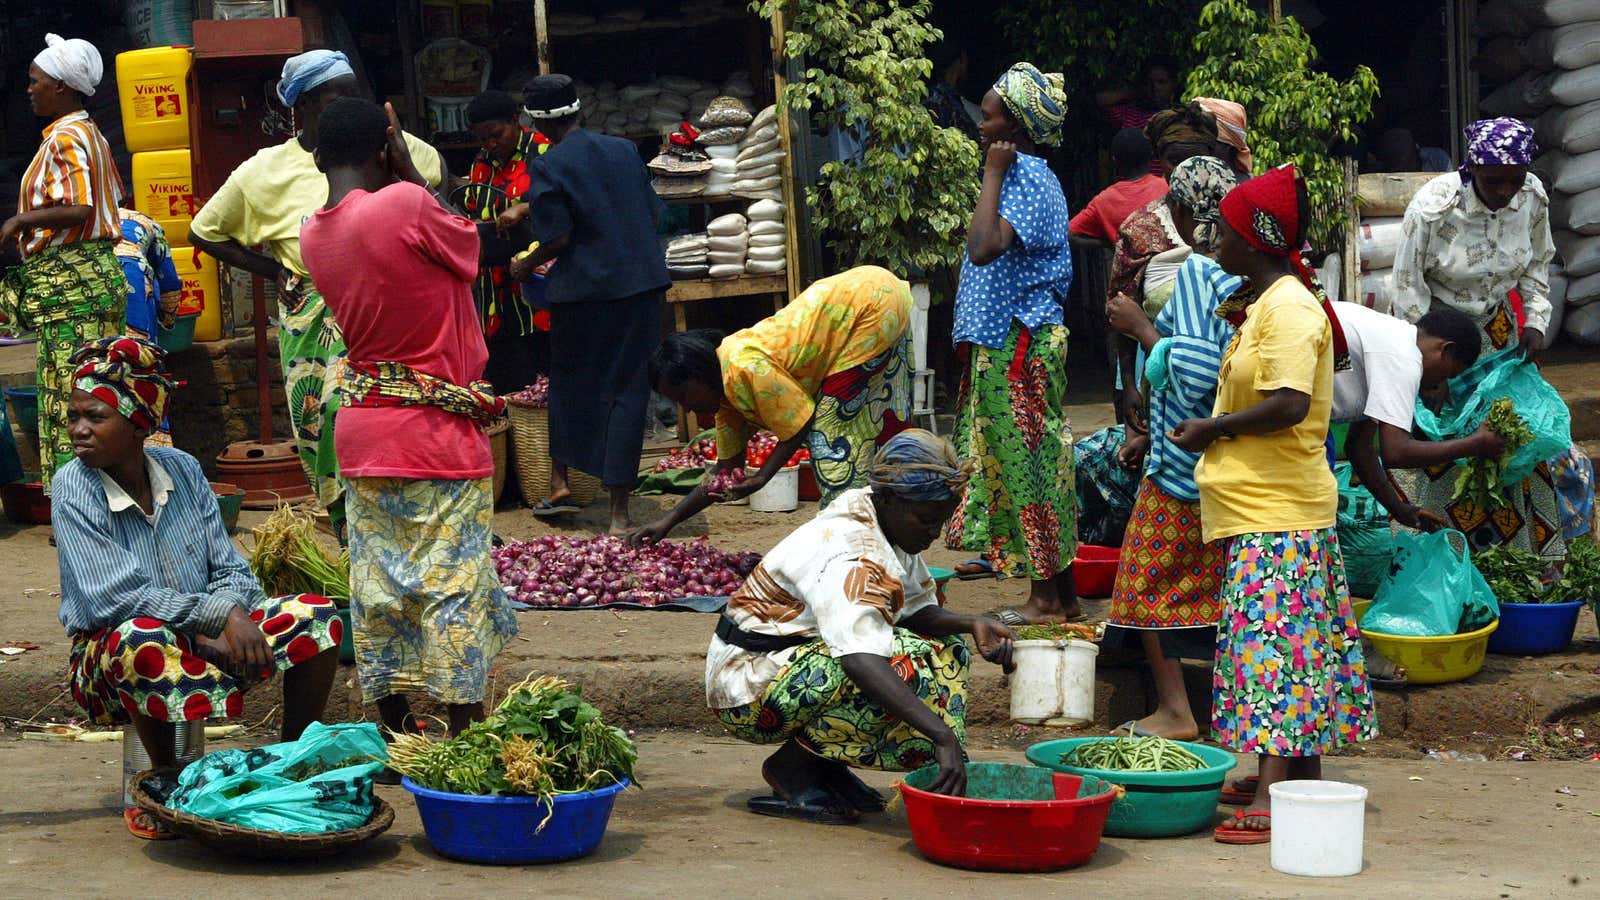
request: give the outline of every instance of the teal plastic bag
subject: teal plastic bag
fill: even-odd
[[[1334,469],[1338,490],[1337,527],[1349,589],[1354,596],[1372,598],[1389,571],[1394,555],[1394,538],[1388,513],[1365,486],[1353,484],[1354,476],[1351,464],[1342,461]]]
[[[223,750],[206,755],[184,769],[166,805],[172,809],[239,826],[292,833],[320,833],[361,827],[371,819],[374,809],[372,778],[383,768],[388,752],[375,723],[328,725],[313,722],[298,741],[281,743],[250,750]]]
[[[1529,477],[1538,464],[1569,449],[1572,443],[1570,411],[1556,390],[1542,377],[1536,365],[1522,358],[1516,347],[1481,358],[1469,369],[1449,382],[1450,396],[1437,416],[1418,399],[1414,423],[1431,441],[1466,437],[1483,424],[1494,401],[1510,397],[1516,413],[1523,418],[1534,435],[1533,439],[1510,458],[1503,471],[1502,482],[1507,485],[1517,484]]]
[[[1417,637],[1447,636],[1480,628],[1499,617],[1499,607],[1487,583],[1470,560],[1465,536],[1460,531],[1446,530],[1431,535],[1400,531],[1394,535],[1395,552],[1391,566],[1361,624],[1362,629],[1386,634]]]

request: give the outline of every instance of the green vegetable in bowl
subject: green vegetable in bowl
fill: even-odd
[[[1550,590],[1546,597],[1546,602],[1583,602],[1588,604],[1600,614],[1600,549],[1591,538],[1576,539],[1569,544],[1562,577]]]
[[[1473,554],[1472,562],[1486,581],[1499,602],[1533,604],[1549,602],[1541,576],[1542,565],[1539,559],[1529,552],[1506,545],[1499,545]]]
[[[1063,764],[1097,770],[1147,772],[1169,772],[1190,771],[1207,768],[1205,761],[1175,741],[1155,736],[1135,737],[1130,736],[1126,738],[1111,738],[1081,744],[1063,755],[1060,760]]]

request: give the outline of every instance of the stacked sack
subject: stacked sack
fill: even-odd
[[[782,197],[780,172],[784,161],[784,154],[778,132],[776,106],[768,106],[754,117],[742,139],[734,156],[735,170],[732,192],[735,196],[759,201],[769,200],[781,203]]]
[[[708,276],[713,279],[736,277],[744,274],[746,270],[746,260],[750,240],[748,219],[742,214],[729,214],[713,219],[707,226],[708,244],[707,258],[709,263]]]
[[[710,236],[704,232],[680,236],[671,240],[666,246],[665,253],[669,274],[674,280],[706,278],[709,274],[709,262]]]
[[[732,193],[736,179],[738,147],[746,133],[753,117],[742,100],[731,95],[714,98],[700,118],[701,133],[698,138],[711,158],[712,170],[708,180],[707,196],[725,196]]]
[[[1551,300],[1555,311],[1546,341],[1553,341],[1565,312],[1565,333],[1579,342],[1600,344],[1600,282],[1600,3],[1595,0],[1492,0],[1480,10],[1478,29],[1485,40],[1474,63],[1486,83],[1503,83],[1479,104],[1485,115],[1519,117],[1533,123],[1542,154],[1532,168],[1544,180],[1551,196],[1551,226],[1561,265],[1551,268]]]
[[[659,154],[646,165],[652,176],[652,186],[658,196],[665,198],[698,196],[706,192],[712,171],[712,163],[708,156],[695,146],[696,132],[684,122],[680,129],[671,135]]]
[[[735,98],[747,107],[753,101],[754,93],[747,74],[737,73],[719,84],[681,76],[665,76],[646,83],[618,87],[609,82],[590,84],[579,81],[575,85],[582,107],[581,114],[584,127],[597,132],[618,135],[661,133],[678,125],[681,121],[701,119],[714,99],[723,96]],[[738,143],[736,136],[730,143]]]
[[[750,205],[746,213],[748,241],[744,271],[752,275],[775,274],[785,271],[787,250],[786,241],[785,208],[780,201],[772,199],[762,199]]]
[[[1366,307],[1385,313],[1392,312],[1394,289],[1393,266],[1403,234],[1402,229],[1403,217],[1376,217],[1363,220],[1358,229],[1357,245],[1360,279],[1357,301]]]

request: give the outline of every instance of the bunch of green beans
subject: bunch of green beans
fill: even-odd
[[[1064,764],[1090,769],[1114,771],[1159,772],[1190,771],[1205,768],[1206,764],[1201,758],[1174,741],[1154,736],[1114,738],[1081,744],[1063,755],[1060,761]]]

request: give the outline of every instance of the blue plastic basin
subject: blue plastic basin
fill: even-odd
[[[604,836],[616,795],[629,785],[627,781],[590,792],[555,796],[553,814],[542,830],[538,829],[548,810],[544,803],[533,797],[467,795],[430,790],[405,777],[401,783],[415,798],[429,844],[442,856],[469,862],[512,865],[563,861],[583,857],[595,851]]]
[[[1504,655],[1540,655],[1563,651],[1571,644],[1580,612],[1585,604],[1581,602],[1534,604],[1502,602],[1499,628],[1489,636],[1487,648],[1489,653]]]

